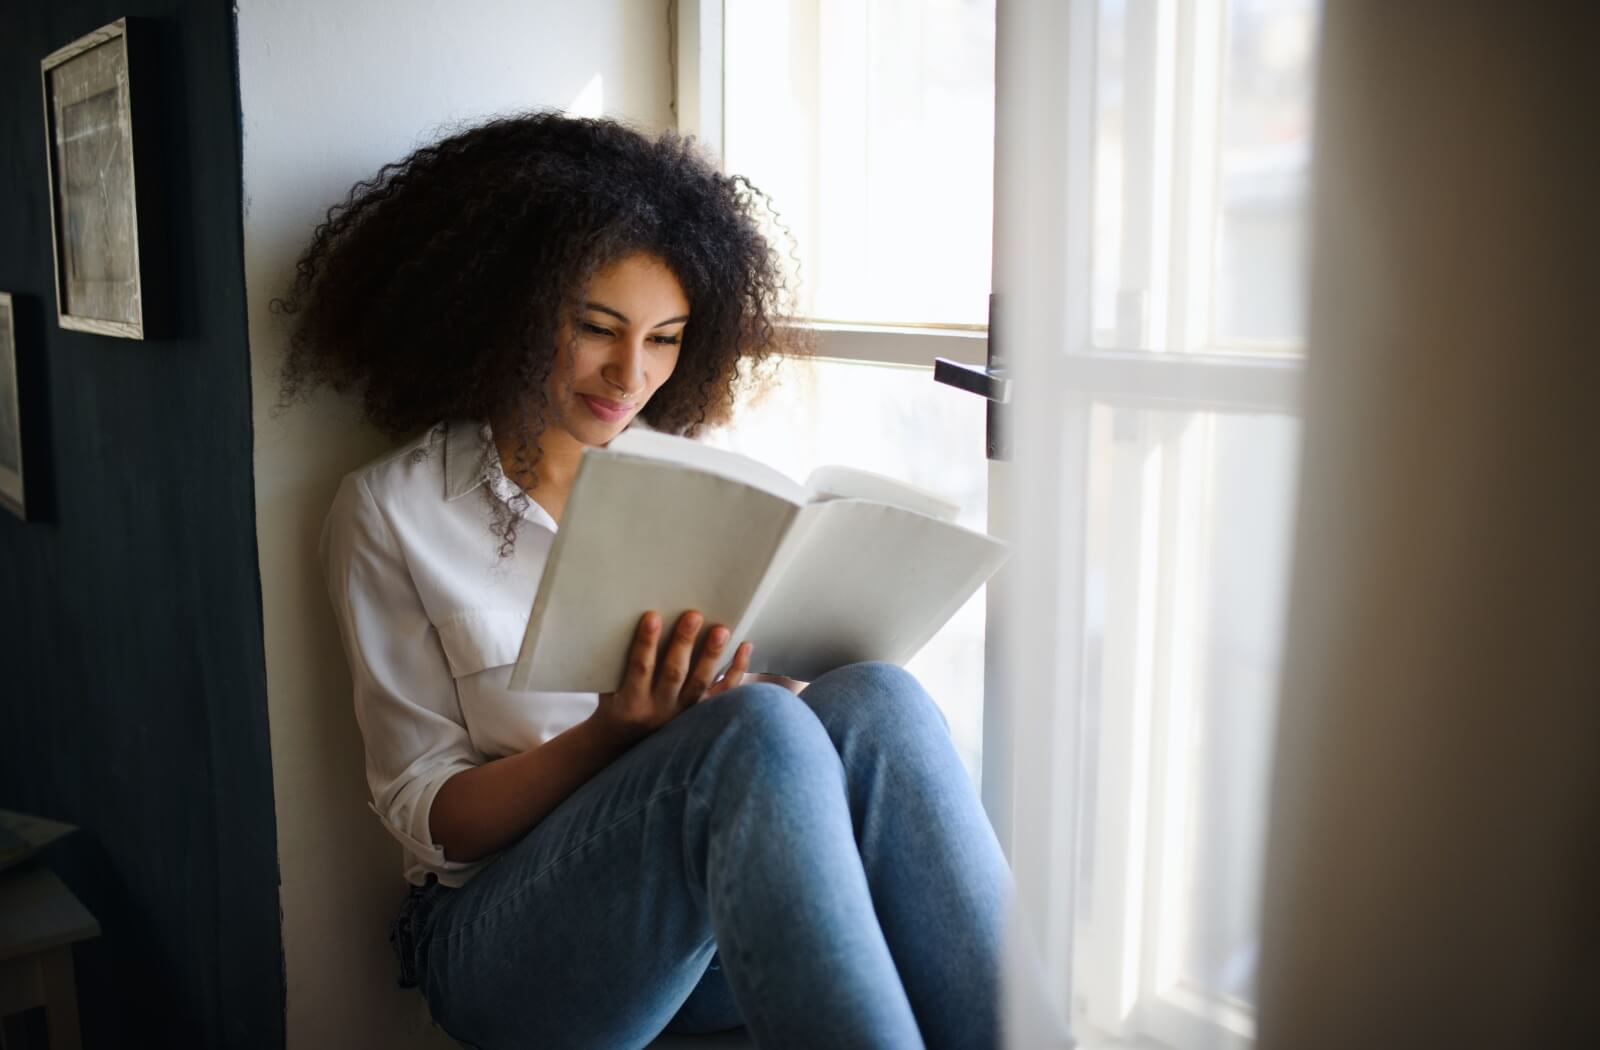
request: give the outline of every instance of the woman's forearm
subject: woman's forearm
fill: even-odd
[[[578,723],[530,751],[506,756],[455,774],[437,792],[430,811],[429,826],[434,842],[443,848],[447,861],[476,861],[517,840],[584,783],[628,749],[633,740],[613,733],[595,719]]]

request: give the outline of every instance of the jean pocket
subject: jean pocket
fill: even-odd
[[[426,922],[439,894],[445,888],[438,883],[436,874],[428,873],[426,885],[411,886],[397,916],[389,925],[389,940],[398,964],[397,984],[401,988],[418,988],[419,940],[426,927]]]

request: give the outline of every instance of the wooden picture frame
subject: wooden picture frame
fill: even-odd
[[[24,469],[25,455],[16,335],[14,298],[8,293],[0,292],[0,506],[26,520],[27,516]]]
[[[127,19],[120,19],[52,53],[41,62],[58,321],[61,328],[134,339],[146,337],[147,288],[142,269],[141,204],[135,181],[135,145],[132,90],[134,64]]]

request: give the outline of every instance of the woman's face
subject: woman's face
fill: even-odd
[[[677,278],[658,257],[642,252],[629,255],[597,272],[587,287],[572,327],[563,331],[563,346],[548,383],[550,422],[586,446],[602,446],[620,433],[670,375],[675,367],[690,306]]]

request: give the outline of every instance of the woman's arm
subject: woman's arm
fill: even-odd
[[[500,758],[454,774],[439,789],[432,802],[429,820],[433,841],[443,848],[448,861],[474,861],[497,851],[522,836],[567,797],[630,747],[633,741],[619,736],[592,718],[576,724],[532,750]]]
[[[740,644],[728,672],[713,680],[728,638],[726,627],[713,626],[698,659],[690,660],[703,620],[696,611],[681,616],[658,669],[655,664],[661,617],[650,611],[640,618],[622,690],[602,695],[594,715],[531,750],[497,759],[452,775],[436,792],[429,817],[431,835],[450,861],[476,861],[516,841],[577,789],[649,733],[696,702],[741,683],[752,647]]]

